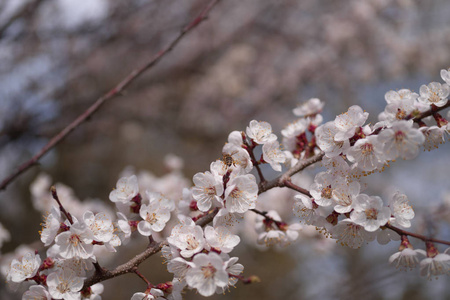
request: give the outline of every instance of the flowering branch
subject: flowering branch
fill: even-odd
[[[267,182],[261,182],[259,185],[259,194],[260,194],[272,188],[277,187],[282,187],[287,186],[286,183],[290,181],[290,177],[295,174],[303,170],[307,167],[317,162],[322,160],[324,153],[322,152],[305,160],[299,161],[294,167],[290,168],[287,172],[271,181]]]
[[[135,80],[146,71],[153,67],[168,53],[178,44],[185,35],[196,27],[202,22],[207,19],[209,13],[212,9],[220,0],[212,0],[201,12],[197,17],[181,30],[177,37],[172,40],[166,47],[161,50],[143,65],[139,68],[134,70],[113,88],[95,102],[84,112],[57,134],[35,155],[29,160],[19,166],[16,171],[6,178],[0,183],[0,191],[6,189],[7,186],[20,175],[31,167],[37,164],[40,158],[53,148],[82,123],[94,114],[105,102],[114,98],[119,95]]]
[[[407,117],[406,119],[412,119],[416,122],[418,122],[427,117],[432,115],[437,112],[445,109],[446,108],[450,107],[450,101],[444,105],[440,107],[437,107],[433,105],[429,110],[423,112],[416,115],[412,115]]]
[[[100,270],[96,269],[96,271],[91,277],[87,279],[84,283],[83,289],[91,286],[95,284],[118,276],[129,273],[135,272],[136,268],[147,259],[160,251],[164,246],[168,246],[168,241],[157,242],[153,241],[153,242],[149,244],[146,250],[139,254],[134,257],[127,262],[114,268],[114,270],[108,270],[104,268]],[[213,209],[206,214],[196,222],[196,225],[203,227],[210,223],[218,212],[218,209]]]

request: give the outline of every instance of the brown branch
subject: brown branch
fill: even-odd
[[[284,187],[288,185],[286,183],[291,181],[291,176],[301,171],[307,167],[317,162],[322,160],[324,153],[322,152],[305,160],[300,160],[297,164],[282,175],[276,178],[271,181],[265,182],[261,182],[259,185],[259,194],[260,194],[272,188],[277,187]]]
[[[18,169],[0,183],[0,191],[5,189],[14,179],[37,163],[39,159],[55,146],[82,123],[91,116],[107,101],[116,97],[137,78],[143,73],[154,66],[169,52],[175,47],[186,34],[199,25],[202,21],[206,20],[210,11],[220,0],[212,0],[194,20],[182,29],[175,39],[172,40],[166,47],[161,50],[142,66],[139,68],[134,70],[111,90],[101,97],[94,103],[83,113],[56,135],[33,157],[18,167]]]
[[[265,182],[266,181],[264,177],[258,162],[255,157],[254,153],[255,145],[253,141],[251,140],[252,145],[250,145],[247,141],[246,135],[242,132],[242,136],[243,142],[246,147],[245,149],[246,149],[252,161],[253,162],[256,169],[261,182]]]
[[[303,194],[308,196],[308,197],[312,198],[312,196],[309,191],[299,186],[298,186],[290,181],[286,181],[285,184],[285,186],[291,189],[299,192]]]
[[[427,117],[432,115],[437,112],[445,109],[446,108],[450,107],[450,99],[444,106],[440,107],[433,107],[426,111],[418,114],[416,115],[408,116],[407,119],[412,119],[416,122],[418,122],[423,119]]]
[[[58,203],[60,211],[65,215],[70,224],[73,224],[73,220],[71,214],[67,212],[62,204],[59,199],[56,188],[55,186],[52,186],[50,190],[51,190],[52,196],[54,200]]]
[[[383,226],[385,227],[392,230],[396,232],[400,235],[402,235],[414,237],[418,239],[420,239],[425,242],[430,242],[448,245],[450,246],[450,241],[441,240],[427,237],[423,235],[418,234],[411,232],[406,231],[396,227],[388,223],[387,224]]]

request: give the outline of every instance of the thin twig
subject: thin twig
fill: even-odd
[[[59,198],[55,186],[52,186],[51,189],[52,196],[54,200],[58,203],[60,211],[65,215],[70,224],[73,224],[73,220],[71,214],[66,211]]]
[[[418,234],[411,232],[406,231],[396,227],[388,223],[384,226],[396,232],[400,235],[404,235],[414,237],[418,239],[420,239],[425,242],[430,242],[448,245],[450,246],[450,241],[441,240],[427,237],[423,235]]]
[[[140,272],[137,268],[134,268],[133,272],[139,277],[146,283],[148,288],[153,288],[154,286],[154,285],[150,283],[146,277],[141,273]]]
[[[286,181],[285,184],[285,186],[291,189],[299,192],[303,194],[308,196],[308,197],[312,198],[312,196],[309,191],[299,186],[298,186],[290,181]]]
[[[172,40],[166,47],[161,50],[142,66],[139,68],[134,70],[111,90],[101,97],[71,123],[56,135],[34,156],[29,160],[19,166],[17,170],[1,182],[0,187],[0,191],[5,189],[13,180],[32,166],[36,164],[39,159],[55,146],[82,123],[96,112],[106,101],[116,97],[137,78],[143,73],[154,66],[169,52],[175,47],[186,34],[199,25],[202,21],[206,20],[210,11],[220,0],[212,0],[200,14],[190,23],[182,29],[175,39]]]

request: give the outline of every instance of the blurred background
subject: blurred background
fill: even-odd
[[[210,162],[222,157],[221,150],[231,130],[244,130],[251,119],[269,121],[276,134],[288,123],[296,120],[291,109],[314,96],[326,102],[323,115],[326,122],[356,103],[370,113],[369,121],[375,123],[385,104],[384,95],[388,90],[406,88],[417,91],[422,84],[440,80],[439,71],[450,67],[450,2],[445,0],[282,0],[226,0],[215,7],[208,20],[192,32],[154,68],[139,78],[119,97],[109,102],[41,160],[39,165],[26,172],[0,194],[0,223],[9,230],[11,237],[1,248],[2,255],[12,251],[19,245],[37,242],[41,214],[32,207],[29,184],[42,172],[49,174],[54,182],[61,182],[71,187],[79,199],[97,199],[109,205],[108,196],[124,168],[131,165],[137,170],[148,170],[159,178],[169,171],[163,160],[169,152],[184,160],[182,172],[189,182],[196,172],[208,170]],[[21,163],[30,158],[56,134],[134,69],[140,66],[162,48],[208,4],[207,0],[84,0],[0,0],[0,179],[4,179]],[[254,245],[254,240],[239,245],[234,254],[245,267],[245,275],[258,275],[263,282],[247,286],[237,283],[238,288],[214,299],[450,299],[449,276],[429,281],[420,276],[418,271],[400,272],[388,264],[388,257],[398,250],[398,242],[383,246],[375,242],[358,250],[346,249],[313,233],[304,233],[305,239],[286,249],[263,249]],[[450,240],[449,145],[444,145],[438,149],[424,153],[414,161],[397,161],[388,171],[370,177],[369,193],[380,195],[386,200],[390,191],[399,190],[407,194],[416,212],[414,231]],[[128,275],[105,282],[104,299],[129,299],[134,292],[146,289],[137,277]],[[143,265],[151,281],[157,283],[172,279],[158,256]],[[143,245],[121,250],[107,265],[114,266],[143,249]],[[0,299],[21,299],[20,293],[11,293],[1,279]],[[311,178],[306,174],[299,179],[306,188]],[[201,296],[191,291],[186,294],[186,299],[197,299]],[[415,246],[423,249],[424,245],[411,240]]]

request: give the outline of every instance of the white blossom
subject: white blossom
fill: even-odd
[[[73,271],[69,269],[65,269],[63,270],[59,270],[55,272],[50,273],[47,278],[47,284],[49,292],[52,297],[56,299],[73,300],[79,300],[81,296],[80,291],[83,286],[84,278],[79,277],[75,275]]]
[[[93,245],[91,244],[93,240],[93,235],[89,228],[83,223],[76,221],[70,225],[70,229],[57,235],[55,239],[56,245],[51,247],[57,246],[59,249],[59,255],[66,259],[77,257],[85,259],[93,257]]]
[[[229,229],[223,226],[214,227],[206,226],[204,232],[205,238],[207,242],[211,247],[224,253],[228,253],[232,251],[235,246],[239,244],[240,240],[239,236],[232,234]]]
[[[422,85],[420,88],[420,96],[418,99],[419,102],[430,105],[433,104],[439,107],[444,106],[447,102],[450,91],[450,87],[446,84],[442,84],[437,82],[432,82],[428,85]]]
[[[192,263],[185,260],[184,258],[180,257],[176,257],[168,261],[167,267],[168,271],[172,273],[178,278],[184,278],[187,272],[193,265]]]
[[[441,77],[449,86],[450,84],[450,69],[448,70],[442,69],[440,72]]]
[[[135,175],[133,175],[129,177],[123,177],[118,180],[116,187],[110,194],[109,197],[112,202],[118,202],[127,203],[131,201],[139,192],[139,188],[137,178]]]
[[[277,139],[276,135],[272,133],[272,129],[271,125],[267,122],[261,121],[262,122],[255,121],[257,120],[252,120],[246,130],[246,133],[248,137],[252,139],[255,143],[260,144],[265,144],[265,143],[274,141]]]
[[[404,270],[410,270],[415,268],[419,261],[418,254],[426,255],[425,251],[421,249],[416,249],[416,250],[408,248],[406,248],[402,250],[398,252],[397,252],[390,256],[389,261],[390,264],[395,264],[395,267]]]
[[[338,224],[334,226],[331,230],[332,238],[337,239],[337,242],[341,244],[349,247],[355,249],[359,248],[364,243],[369,242],[374,240],[376,236],[376,232],[369,232],[365,230],[363,226],[357,224],[350,219],[345,219],[338,222]]]
[[[213,226],[216,227],[220,226],[231,227],[240,222],[244,219],[244,214],[242,213],[232,213],[226,208],[221,208],[214,218],[213,221]]]
[[[101,300],[101,294],[103,293],[104,289],[104,288],[103,284],[99,283],[92,285],[89,290],[89,294],[87,295],[86,296],[83,292],[82,299],[83,300]]]
[[[302,117],[304,117],[320,113],[322,110],[325,104],[324,102],[317,98],[312,98],[293,109],[293,113],[297,116]]]
[[[223,156],[224,156],[223,160],[227,166],[227,169],[233,169],[240,168],[247,173],[251,171],[253,167],[250,156],[249,156],[248,152],[241,147],[235,145],[231,143],[226,143],[222,149]],[[229,161],[224,157],[230,157]],[[213,171],[210,171],[215,175]]]
[[[316,142],[317,144],[327,157],[335,157],[339,155],[343,152],[347,150],[350,146],[349,140],[347,139],[340,141],[335,140],[335,137],[338,132],[340,132],[335,123],[331,121],[324,124],[315,129]]]
[[[85,223],[91,231],[93,235],[94,240],[97,241],[106,243],[110,241],[113,237],[114,231],[114,227],[112,221],[109,216],[105,213],[98,213],[94,215],[91,211],[88,211],[83,215],[83,219]]]
[[[363,111],[362,108],[356,105],[354,105],[349,108],[347,112],[337,116],[334,123],[338,131],[334,137],[335,141],[344,141],[349,139],[354,136],[356,128],[360,127],[364,124],[368,117],[368,113]]]
[[[164,292],[162,290],[154,288],[151,288],[149,292],[144,293],[140,292],[134,293],[131,299],[132,300],[151,300],[166,299],[162,296],[164,296]]]
[[[243,133],[239,131],[232,131],[228,136],[228,143],[234,144],[235,145],[239,147],[240,147],[243,145],[243,141],[242,136]]]
[[[222,203],[223,201],[220,196],[222,196],[224,190],[222,181],[220,177],[214,176],[211,172],[207,172],[203,173],[200,172],[194,175],[193,180],[195,186],[192,189],[192,194],[193,198],[197,201],[197,206],[199,210],[205,212],[209,210],[214,202],[218,203]]]
[[[420,262],[421,276],[426,276],[430,280],[432,276],[436,276],[446,274],[450,274],[450,255],[444,253],[440,253],[433,257],[428,257],[424,259]]]
[[[360,191],[360,183],[356,181],[348,183],[341,180],[335,186],[332,192],[332,199],[335,201],[334,210],[339,213],[346,213],[351,211],[354,207],[354,202],[355,198],[359,195]]]
[[[170,218],[170,212],[168,208],[164,206],[158,201],[153,201],[148,205],[142,204],[139,213],[143,220],[138,223],[138,229],[139,233],[145,236],[150,236],[154,232],[159,232],[163,230],[166,224]]]
[[[396,95],[392,97],[394,99],[390,102],[389,102],[384,111],[385,119],[391,122],[404,119],[409,115],[415,110],[415,102],[418,96],[417,94],[412,92],[408,90],[401,90],[398,92],[390,91]]]
[[[28,252],[22,257],[21,261],[14,259],[12,260],[9,271],[8,270],[7,280],[17,283],[23,282],[23,281],[36,275],[41,263],[41,259],[39,255],[32,252]]]
[[[51,300],[51,296],[44,286],[38,285],[33,285],[29,287],[29,289],[23,294],[22,299],[23,300]]]
[[[420,127],[419,130],[424,134],[425,140],[423,145],[425,150],[432,151],[430,150],[437,149],[441,144],[445,143],[445,137],[446,131],[445,127],[431,126],[429,127]]]
[[[237,263],[238,259],[237,257],[232,257],[227,261],[225,262],[226,268],[226,272],[231,275],[235,275],[235,276],[239,275],[243,272],[244,268],[242,264]],[[232,286],[234,286],[238,281],[238,279],[234,277],[230,276],[229,277],[228,281],[228,285],[227,287]],[[225,293],[226,288],[225,290],[226,287],[217,287],[216,292],[216,293],[221,294]]]
[[[274,141],[268,142],[264,144],[262,148],[263,156],[264,161],[270,164],[271,167],[276,171],[281,172],[282,169],[281,164],[285,162],[286,158],[284,154],[281,150],[278,141]]]
[[[411,159],[417,156],[419,150],[419,146],[423,144],[425,140],[425,138],[421,131],[412,127],[413,125],[412,121],[401,120],[393,123],[391,128],[385,129],[378,134],[378,139],[384,144],[383,151],[386,159],[392,160],[398,157],[405,159]]]
[[[51,212],[46,216],[44,221],[43,226],[40,237],[41,240],[44,244],[46,246],[50,245],[54,240],[56,236],[57,235],[61,225],[61,212],[59,208],[55,206],[52,206]]]
[[[309,188],[311,194],[316,204],[323,206],[330,206],[333,202],[333,191],[339,184],[339,178],[327,172],[320,172],[315,176],[314,183],[311,184]]]
[[[230,213],[243,213],[250,209],[256,208],[256,201],[258,194],[258,188],[255,177],[251,174],[237,176],[228,182],[227,187],[225,191],[225,199],[226,207]]]
[[[189,286],[198,290],[199,293],[203,296],[210,296],[214,294],[217,287],[224,287],[228,285],[228,275],[226,271],[227,266],[219,255],[213,252],[206,254],[202,253],[197,255],[193,258],[193,267],[189,269],[186,275],[186,281]]]
[[[411,227],[411,223],[410,220],[414,218],[415,214],[413,209],[409,202],[407,196],[396,191],[392,196],[389,203],[389,207],[391,210],[391,212],[395,219],[391,223],[398,225],[402,227],[407,228]]]
[[[317,217],[315,211],[315,209],[313,203],[313,199],[302,194],[298,194],[294,196],[295,200],[293,208],[293,212],[308,225],[312,225],[315,220]]]
[[[116,213],[118,218],[116,222],[116,227],[120,238],[122,243],[124,243],[128,241],[131,235],[132,231],[132,229],[129,222],[127,218],[123,213],[119,212]]]
[[[181,250],[179,254],[185,258],[190,258],[195,254],[203,250],[206,243],[203,234],[203,229],[197,225],[191,220],[191,222],[187,221],[181,223],[175,226],[172,230],[171,235],[167,239],[168,243],[173,246]]]
[[[351,147],[350,147],[346,153],[348,160],[352,162],[360,169],[364,171],[371,171],[382,168],[385,162],[384,156],[382,150],[383,144],[378,140],[377,136],[367,136],[366,138],[357,140],[355,144]]]
[[[401,89],[397,91],[390,90],[392,91],[388,91],[385,95],[385,99],[388,104],[403,102],[409,102],[409,100],[416,100],[419,96],[417,93],[413,92],[408,89]]]
[[[173,200],[166,197],[162,194],[158,192],[154,192],[146,191],[146,195],[149,201],[149,203],[158,202],[159,206],[163,208],[165,208],[171,212],[175,210],[176,206],[175,207],[175,203]]]
[[[369,196],[365,194],[360,194],[355,198],[354,209],[350,216],[350,217],[355,223],[364,227],[366,231],[372,232],[376,231],[379,227],[385,225],[389,219],[391,214],[389,208],[383,206],[383,202],[381,198],[377,196]]]

